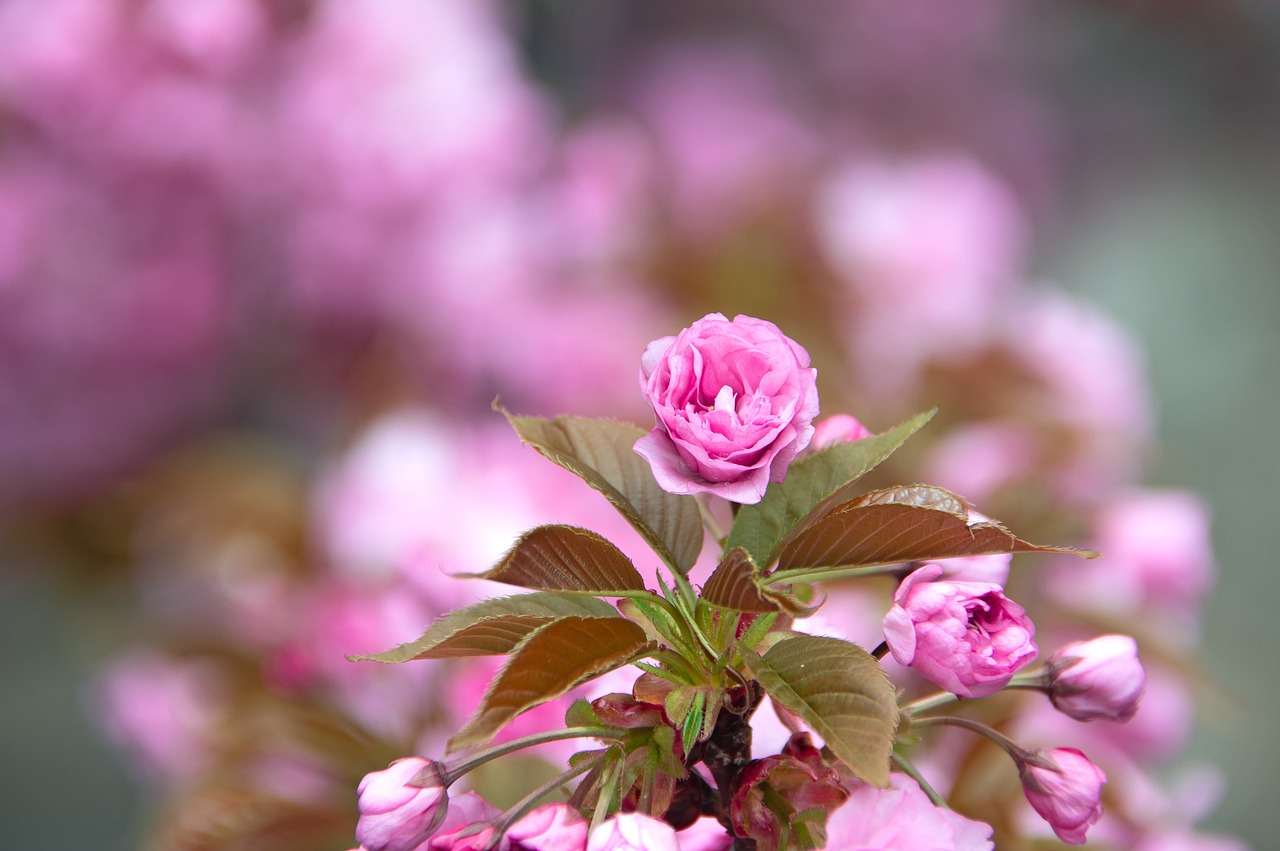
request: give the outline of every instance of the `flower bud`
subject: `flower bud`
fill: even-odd
[[[1104,635],[1088,641],[1077,642],[1064,646],[1050,659],[1048,666],[1050,699],[1057,709],[1070,717],[1080,721],[1103,719],[1127,721],[1135,714],[1145,689],[1146,675],[1138,656],[1136,641],[1128,635]]]
[[[368,773],[358,786],[360,815],[355,834],[362,847],[370,851],[413,851],[436,831],[444,819],[448,808],[448,797],[444,789],[439,764],[418,757],[410,757],[394,761],[387,769]]]
[[[831,446],[863,439],[872,435],[870,430],[854,417],[848,414],[841,413],[829,416],[815,424],[815,431],[810,443],[810,449],[815,451]]]
[[[1038,814],[1046,820],[1064,843],[1078,845],[1085,843],[1087,829],[1098,821],[1102,815],[1101,788],[1107,776],[1077,749],[1059,748],[1045,751],[1036,751],[1030,757],[1020,760],[1019,773],[1026,797]]]

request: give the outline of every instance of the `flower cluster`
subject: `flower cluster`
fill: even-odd
[[[1023,671],[1038,656],[1034,623],[998,582],[963,578],[1011,552],[1068,552],[1025,542],[942,488],[920,485],[854,493],[854,485],[930,419],[926,414],[882,434],[871,434],[847,414],[810,453],[818,401],[808,354],[770,322],[712,314],[645,350],[640,383],[656,413],[656,427],[634,443],[635,456],[605,451],[629,440],[633,427],[601,420],[507,416],[521,438],[551,460],[603,491],[664,563],[655,594],[624,552],[596,533],[557,523],[527,531],[483,578],[527,588],[534,593],[485,600],[443,616],[416,641],[361,659],[391,662],[492,655],[508,657],[470,718],[448,743],[453,761],[399,760],[360,783],[359,851],[502,848],[617,849],[755,848],[768,850],[870,847],[992,849],[992,827],[950,810],[910,757],[910,743],[933,728],[954,726],[976,733],[1008,753],[1029,804],[1064,843],[1081,845],[1102,815],[1104,772],[1076,748],[1029,749],[971,716],[933,714],[951,702],[987,698],[1014,687],[1043,691],[1055,709],[1077,721],[1128,721],[1138,710],[1146,679],[1131,636],[1111,635],[1066,645],[1038,671]],[[598,743],[569,757],[568,769],[506,811],[455,806],[448,787],[477,768],[520,749],[575,738]],[[814,614],[812,583],[854,577],[899,577],[883,626],[884,642],[872,655],[852,642],[804,633],[795,620]],[[628,663],[640,668],[626,690],[572,704],[564,728],[488,744],[516,718]],[[767,697],[792,732],[776,754],[754,755],[752,716]],[[944,691],[902,703],[900,686],[878,660],[884,654]],[[698,590],[687,577],[705,548],[702,525],[715,545],[714,568]],[[726,533],[699,494],[715,495],[737,505]],[[581,776],[567,803],[540,803]]]
[[[339,848],[392,835],[417,845],[720,847],[727,842],[910,848],[928,842],[1013,848],[1082,837],[1125,851],[1214,842],[1197,831],[1216,784],[1175,774],[1195,711],[1186,667],[1214,572],[1205,504],[1193,494],[1139,484],[1153,429],[1141,359],[1126,332],[1083,300],[1028,281],[1032,216],[1055,204],[1057,176],[1073,177],[1052,99],[991,55],[997,45],[1026,43],[1015,4],[988,1],[924,15],[899,1],[821,2],[821,15],[776,3],[711,4],[695,15],[734,26],[707,39],[670,29],[690,12],[672,3],[641,28],[618,16],[584,47],[575,16],[482,1],[0,0],[0,525],[9,563],[93,580],[102,600],[126,600],[110,634],[121,638],[89,692],[90,715],[140,768],[157,848]],[[506,676],[511,641],[564,617],[627,621],[661,652],[517,711],[488,741],[448,747]],[[881,777],[786,701],[800,648],[782,635],[867,669],[849,688],[893,684],[894,760]],[[483,610],[490,634],[451,634],[438,662],[351,664],[506,593],[499,586],[557,547],[610,566],[609,608],[541,596],[537,613]],[[592,443],[567,419],[512,418],[524,440],[571,464],[565,470],[520,447],[490,407],[496,394],[514,411],[622,417]],[[564,737],[465,771],[466,793],[444,783],[477,754],[561,729],[569,712],[602,763]],[[443,779],[384,777],[353,803],[359,780],[407,753],[434,756]],[[1068,540],[1105,557],[1042,552],[1033,571],[1010,563],[1017,541],[987,513],[1033,540]],[[946,551],[871,546],[896,529],[974,542]],[[530,789],[578,767],[576,800],[518,806]],[[625,648],[628,627],[615,624],[614,645],[585,627],[565,644]],[[1106,815],[1096,818],[1098,775],[1070,755],[1077,749],[1108,775]],[[826,464],[830,497],[812,505],[801,495]],[[941,416],[906,440],[919,412],[939,405]],[[501,565],[489,580],[455,579]]]

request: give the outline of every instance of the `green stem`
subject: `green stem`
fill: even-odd
[[[948,806],[945,800],[928,782],[914,765],[904,757],[894,752],[892,756],[892,761],[904,773],[914,780],[936,806],[943,807]]]
[[[930,696],[914,702],[903,707],[903,711],[908,714],[913,715],[953,703],[960,699],[957,695],[947,692],[940,692]]]
[[[704,526],[720,546],[723,547],[727,537],[726,533],[722,530],[718,522],[712,515],[709,504],[702,499],[695,497],[695,501],[699,510]]]
[[[476,768],[492,760],[526,748],[554,741],[572,738],[616,739],[618,730],[607,727],[571,727],[566,729],[541,732],[522,737],[497,745],[466,758],[454,766],[448,767],[444,773],[446,788],[458,779]]]
[[[766,584],[770,586],[787,583],[814,581],[822,581],[894,574],[899,571],[901,562],[871,565],[862,565],[853,567],[823,566],[795,569],[775,572],[766,578]]]
[[[594,757],[582,760],[581,764],[567,770],[527,795],[507,811],[494,825],[494,833],[485,847],[485,851],[495,848],[510,827],[526,815],[544,797],[576,777],[590,771],[603,761],[605,751]]]
[[[985,736],[1006,751],[1014,760],[1020,764],[1029,760],[1034,760],[1035,756],[1032,752],[1022,747],[1008,737],[987,725],[965,718],[957,716],[937,716],[913,720],[912,724],[913,728],[944,725],[960,727]]]

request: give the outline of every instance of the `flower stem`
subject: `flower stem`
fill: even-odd
[[[907,705],[902,710],[908,714],[913,715],[943,706],[959,700],[958,696],[949,692],[940,692]]]
[[[766,585],[823,580],[831,580],[895,574],[900,571],[900,562],[872,565],[864,565],[853,567],[829,566],[817,566],[776,572],[767,577]]]
[[[948,806],[945,800],[928,782],[914,765],[901,755],[894,753],[891,759],[899,769],[917,783],[922,790],[936,806],[943,807]]]
[[[727,535],[722,529],[717,521],[712,514],[709,504],[699,497],[695,499],[704,526],[716,541],[722,547],[727,539]]]
[[[497,745],[466,758],[454,766],[447,768],[445,774],[446,788],[458,779],[476,768],[494,759],[522,749],[554,741],[572,738],[616,739],[618,730],[607,727],[571,727],[563,729],[541,732],[522,737]]]
[[[1035,758],[1032,752],[1020,746],[1011,739],[998,731],[982,723],[958,716],[937,716],[912,720],[912,726],[916,728],[920,727],[945,725],[960,727],[985,736],[1003,749],[1019,764]]]
[[[574,778],[588,772],[603,762],[606,752],[602,752],[594,757],[582,760],[580,764],[567,770],[527,795],[508,810],[494,825],[495,830],[485,850],[495,848],[509,828],[523,817],[544,797]]]

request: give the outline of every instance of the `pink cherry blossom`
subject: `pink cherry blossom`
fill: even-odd
[[[1032,806],[1050,825],[1063,842],[1074,845],[1084,844],[1088,828],[1099,820],[1102,814],[1101,789],[1107,778],[1105,774],[1078,750],[1069,748],[1056,748],[1046,751],[1036,751],[1034,758],[1020,762],[1019,771],[1025,794]],[[1046,760],[1048,765],[1041,764],[1040,760]]]
[[[1145,688],[1146,673],[1138,658],[1136,641],[1128,635],[1105,635],[1086,641],[1068,644],[1055,653],[1048,663],[1050,697],[1055,707],[1066,715],[1081,721],[1100,719],[1127,721],[1135,715]]]
[[[675,336],[652,341],[643,353],[640,385],[658,420],[652,432],[638,441],[634,449],[648,460],[661,487],[673,493],[711,492],[738,503],[758,503],[770,482],[781,481],[792,459],[811,442],[818,405],[815,377],[807,351],[784,335],[773,323],[745,316],[729,321],[721,314],[710,314]]]
[[[942,580],[943,568],[933,563],[920,568],[904,579],[894,595],[894,605],[884,620],[884,635],[895,660],[914,669],[939,686],[964,698],[982,697],[1003,689],[1013,675],[1035,657],[1034,626],[1021,606],[1006,598],[999,584]]]
[[[986,824],[968,819],[947,808],[934,805],[914,781],[901,774],[895,773],[890,776],[890,788],[881,789],[865,784],[857,784],[844,804],[832,812],[827,822],[827,848],[831,851],[880,851],[887,848],[896,851],[993,851],[992,828]]]
[[[621,813],[609,819],[591,832],[587,844],[587,851],[681,851],[675,830],[663,821],[638,813]]]
[[[538,807],[516,822],[506,833],[506,838],[518,851],[582,851],[586,848],[588,824],[577,810],[562,802]]]

